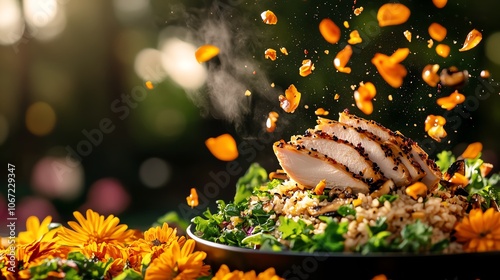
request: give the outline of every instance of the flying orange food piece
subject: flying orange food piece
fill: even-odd
[[[442,8],[446,6],[447,2],[447,0],[432,0],[433,4],[438,8]]]
[[[442,57],[447,58],[450,52],[450,47],[446,44],[438,44],[435,49],[436,53]]]
[[[395,88],[397,88],[401,86],[403,82],[403,78],[407,76],[407,71],[405,67],[400,63],[407,57],[410,52],[408,48],[399,48],[390,56],[383,54],[377,52],[371,61],[376,67],[378,71],[384,80],[390,85]]]
[[[273,48],[270,48],[266,49],[264,54],[266,59],[271,59],[269,60],[275,61],[277,58],[277,54],[276,50],[272,49]]]
[[[199,205],[198,195],[196,190],[195,188],[191,188],[190,191],[190,195],[186,197],[187,204],[192,208],[193,208]]]
[[[474,142],[469,144],[461,155],[460,158],[467,159],[475,159],[481,153],[483,146],[481,142]]]
[[[285,89],[285,95],[281,95],[279,96],[280,106],[285,112],[289,113],[293,113],[299,105],[301,97],[301,94],[293,84],[292,83],[286,91]]]
[[[395,25],[403,24],[409,19],[411,12],[409,8],[404,5],[400,3],[387,3],[382,5],[379,9],[377,13],[377,19],[380,27]]]
[[[277,24],[278,19],[276,15],[272,11],[268,10],[265,11],[261,13],[261,17],[264,23],[269,25],[273,25]]]
[[[216,137],[212,137],[206,140],[205,144],[211,153],[218,159],[224,161],[231,161],[236,159],[239,155],[235,139],[231,135],[227,133]]]
[[[345,67],[346,65],[349,61],[353,53],[352,48],[350,45],[346,45],[336,56],[333,62],[334,65],[336,69],[340,72],[347,73],[347,74],[351,73],[351,68],[349,67]]]
[[[276,124],[279,117],[279,115],[277,112],[273,111],[271,111],[270,113],[269,111],[268,117],[266,121],[266,131],[269,132],[274,132],[274,129],[275,131],[277,125]]]
[[[440,41],[444,40],[447,34],[447,30],[445,27],[438,23],[434,22],[435,23],[431,23],[428,28],[428,32],[432,39],[433,39],[440,42]]]
[[[310,75],[315,68],[315,67],[311,60],[309,59],[305,59],[307,60],[303,60],[302,63],[301,67],[299,69],[299,75],[303,77]]]
[[[459,104],[463,103],[465,100],[465,96],[462,94],[457,91],[459,90],[455,90],[452,94],[446,97],[438,98],[437,100],[437,104],[442,108],[447,110],[451,110],[457,106]]]
[[[368,82],[360,85],[360,86],[354,93],[354,97],[356,104],[357,107],[364,113],[368,115],[370,115],[373,111],[373,106],[372,99],[375,97],[376,93],[376,89],[372,82]]]
[[[473,29],[473,30],[469,32],[466,38],[462,48],[458,50],[461,52],[469,50],[477,46],[482,39],[482,33],[475,29]]]
[[[319,30],[324,39],[328,42],[332,44],[334,44],[338,42],[341,36],[341,31],[339,27],[330,19],[329,18],[325,18],[320,22],[319,26]]]
[[[219,54],[220,50],[217,46],[207,44],[199,47],[195,52],[195,56],[197,61],[200,63],[208,61]]]
[[[446,125],[446,120],[444,117],[437,115],[428,115],[425,121],[425,130],[431,138],[438,142],[441,142],[442,138],[446,137],[447,133],[445,129],[444,128],[445,123]]]
[[[353,30],[350,34],[350,38],[348,39],[348,43],[354,45],[362,42],[362,38],[360,36],[359,32],[357,30]]]

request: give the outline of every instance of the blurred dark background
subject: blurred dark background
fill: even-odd
[[[257,162],[271,172],[279,167],[271,146],[274,141],[297,134],[315,125],[315,109],[327,109],[332,119],[346,107],[356,114],[373,119],[418,141],[433,157],[443,149],[452,150],[457,156],[469,142],[483,142],[483,157],[498,169],[500,150],[496,136],[500,127],[500,86],[496,81],[500,72],[500,25],[498,21],[499,1],[450,0],[444,8],[438,9],[429,1],[400,1],[413,11],[409,21],[403,25],[379,28],[376,19],[376,11],[385,1],[257,1],[229,0],[225,1],[135,0],[93,1],[64,0],[0,0],[0,140],[3,188],[0,196],[1,218],[6,222],[7,164],[15,164],[16,186],[16,212],[21,230],[27,215],[52,216],[57,223],[72,219],[72,211],[91,208],[103,214],[113,214],[132,227],[146,228],[162,215],[175,210],[186,220],[214,205],[217,199],[231,200],[235,184],[252,162]],[[441,109],[436,103],[437,98],[449,95],[456,88],[430,87],[421,80],[423,66],[436,63],[443,68],[454,66],[470,73],[469,82],[457,89],[467,97],[466,102],[452,111]],[[409,47],[412,53],[403,63],[409,71],[402,88],[395,89],[385,84],[370,61],[376,52],[390,54],[400,47]],[[238,143],[240,155],[234,162],[219,161],[206,149],[205,140],[229,132]],[[371,80],[377,87],[374,113],[367,117],[355,107],[352,87]],[[354,53],[349,63],[352,74],[337,73],[332,63],[336,53],[346,45],[349,32],[355,29],[360,32],[363,42],[353,47]],[[449,30],[444,42],[451,47],[450,57],[442,58],[427,46],[427,28],[431,22],[439,22]],[[445,115],[448,136],[440,142],[430,139],[424,131],[424,121],[428,114]],[[294,114],[285,113],[279,106],[278,97],[292,83],[303,94],[300,105]],[[326,16],[332,18],[343,30],[341,42],[330,45],[319,35],[318,22]],[[217,57],[205,63],[196,63],[193,52],[203,44],[215,44],[222,50]],[[483,39],[478,46],[468,52],[458,52],[468,32],[475,28],[482,32]],[[280,113],[277,129],[272,133],[265,132],[265,123],[270,110]],[[312,59],[316,69],[307,77],[299,76],[298,69],[303,59]],[[190,188],[196,188],[200,194],[200,206],[192,209],[185,204]],[[271,10],[279,17],[276,25],[265,25],[259,15],[266,10]],[[266,48],[278,49],[278,59],[272,62],[263,57]],[[403,35],[404,30],[412,31],[412,41],[408,42]],[[490,72],[490,78],[480,78],[482,69]],[[352,10],[363,6],[362,14],[355,16]],[[289,50],[287,57],[279,52],[282,46]],[[342,27],[345,20],[349,22],[350,28]],[[152,82],[153,88],[147,88],[146,81]]]

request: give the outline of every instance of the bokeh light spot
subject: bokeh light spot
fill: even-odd
[[[141,78],[146,81],[150,81],[154,83],[158,83],[162,81],[166,78],[167,74],[163,68],[161,61],[162,53],[156,49],[150,48],[145,48],[138,53],[135,58],[134,65],[134,69],[137,75]]]
[[[196,60],[195,53],[197,48],[192,44],[188,43],[176,38],[173,38],[166,41],[161,49],[163,53],[162,59],[161,61],[163,66],[167,73],[172,79],[175,82],[183,88],[187,90],[195,90],[201,87],[205,83],[208,74],[206,68]]]
[[[185,115],[181,111],[174,109],[167,109],[160,111],[157,115],[155,125],[156,123],[156,130],[162,135],[169,137],[175,137],[181,135],[186,129],[187,122]]]
[[[29,131],[33,134],[39,136],[44,136],[52,132],[56,122],[56,116],[55,112],[52,107],[48,104],[44,102],[36,102],[29,106],[26,112],[26,126]]]
[[[142,163],[140,167],[139,173],[140,179],[145,186],[152,188],[158,188],[163,186],[170,180],[171,174],[171,168],[169,164],[165,160],[158,158],[149,158]]]
[[[485,48],[485,52],[488,59],[496,64],[500,65],[500,52],[498,51],[500,48],[500,32],[496,32],[491,35],[486,39]]]
[[[9,132],[9,125],[6,118],[2,115],[0,115],[0,145],[2,145],[4,143],[8,136]]]
[[[87,197],[87,201],[84,208],[96,211],[103,215],[111,215],[109,214],[117,215],[125,211],[130,204],[131,198],[129,194],[120,181],[114,178],[104,178],[99,180],[98,180],[91,185]]]
[[[21,13],[21,8],[19,2],[15,0],[0,0],[0,44],[4,45],[8,45],[13,44],[19,40],[23,36],[25,27],[24,20]]]
[[[44,157],[35,164],[32,171],[31,184],[35,191],[49,198],[70,201],[75,199],[82,193],[84,173],[81,165],[76,166],[68,164],[65,158],[53,157]]]
[[[17,205],[16,209],[16,213],[18,221],[23,221],[16,225],[20,228],[17,228],[18,231],[22,231],[26,230],[25,222],[29,216],[36,216],[41,221],[48,216],[52,216],[52,222],[58,222],[59,218],[59,214],[56,208],[50,200],[45,198],[33,196],[27,196],[20,199]]]

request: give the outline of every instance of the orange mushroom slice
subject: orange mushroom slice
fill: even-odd
[[[199,47],[195,52],[195,56],[196,60],[200,63],[208,61],[219,54],[220,50],[217,46],[208,44]]]
[[[271,10],[267,10],[261,13],[261,17],[264,23],[269,25],[273,25],[277,24],[278,19],[274,12],[271,11]]]
[[[285,95],[281,95],[279,96],[280,106],[285,112],[289,113],[293,113],[297,108],[300,102],[301,96],[301,94],[293,84],[291,84],[285,91]]]
[[[457,91],[459,90],[455,90],[453,93],[446,97],[438,98],[437,100],[437,104],[442,108],[447,110],[451,110],[457,106],[459,104],[463,103],[465,100],[465,96],[462,94]]]
[[[382,5],[379,9],[377,13],[377,19],[380,27],[395,25],[399,25],[405,23],[409,18],[411,13],[410,9],[406,6],[400,3],[387,3]]]
[[[399,48],[390,56],[380,53],[376,53],[371,62],[376,66],[377,70],[384,80],[390,85],[395,88],[401,87],[404,78],[407,74],[406,68],[400,63],[407,57],[410,52],[408,48]]]
[[[438,142],[441,142],[442,138],[446,137],[447,133],[445,129],[444,128],[445,123],[446,125],[446,120],[444,117],[437,115],[428,115],[425,121],[425,130],[431,138]]]
[[[239,155],[235,139],[229,134],[225,133],[215,137],[208,138],[205,142],[205,144],[211,153],[218,159],[224,161],[231,161],[236,159]]]
[[[462,47],[462,48],[459,49],[460,52],[467,51],[477,46],[482,39],[482,33],[479,31],[475,29],[473,29],[473,30],[469,32],[466,38]]]

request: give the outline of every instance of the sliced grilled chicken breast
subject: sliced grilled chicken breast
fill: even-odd
[[[296,145],[303,147],[309,150],[315,151],[334,159],[339,163],[346,166],[347,170],[359,175],[366,180],[373,183],[384,178],[377,165],[369,159],[368,155],[363,153],[363,151],[347,141],[341,140],[336,137],[310,129],[303,135],[296,135],[291,137],[290,143]]]
[[[354,193],[369,193],[370,189],[369,185],[361,179],[358,175],[348,171],[346,167],[333,159],[314,151],[309,150],[286,142],[283,139],[274,143],[273,149],[278,160],[281,166],[288,176],[296,182],[306,187],[311,188],[315,187],[320,181],[325,180],[326,188],[339,188],[344,189],[350,187]]]
[[[437,165],[417,143],[398,132],[395,132],[372,120],[368,120],[351,114],[345,110],[339,114],[339,122],[345,123],[368,131],[379,137],[383,141],[388,141],[394,143],[405,153],[411,156],[411,161],[419,165],[425,175],[419,179],[430,188],[435,188],[438,184],[439,181],[442,176],[442,173]]]
[[[365,130],[333,120],[323,118],[319,118],[317,126],[316,124],[315,129],[349,142],[355,146],[363,149],[365,153],[369,156],[370,160],[377,164],[385,177],[392,179],[397,186],[405,186],[412,182],[408,171],[404,165],[400,161],[391,148],[387,145],[378,141],[377,136]]]

